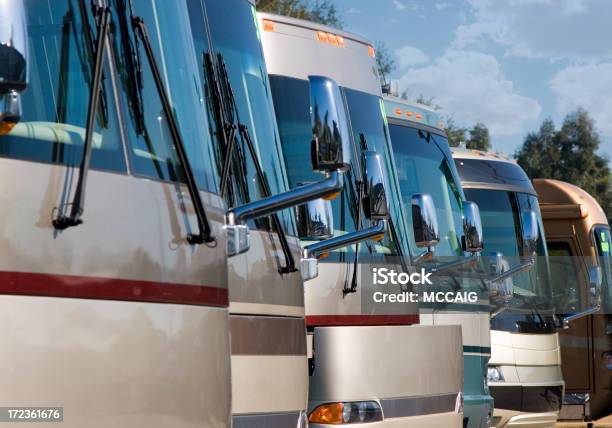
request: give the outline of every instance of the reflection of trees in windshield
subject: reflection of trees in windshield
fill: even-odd
[[[510,303],[513,307],[524,305],[524,299],[528,298],[532,302],[538,301],[539,306],[550,305],[551,293],[549,285],[549,268],[546,250],[544,246],[544,234],[536,198],[532,195],[496,190],[474,189],[465,189],[467,199],[476,202],[479,207],[483,225],[484,247],[483,254],[488,255],[501,253],[506,264],[511,268],[522,263],[524,251],[522,239],[523,234],[521,220],[521,212],[535,210],[538,219],[539,237],[537,244],[537,255],[534,267],[529,271],[516,274],[511,279],[515,297]]]

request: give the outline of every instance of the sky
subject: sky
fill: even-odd
[[[602,138],[600,151],[612,159],[612,0],[331,0],[340,13],[345,30],[359,34],[374,41],[384,41],[398,65],[391,78],[399,81],[400,93],[407,88],[409,100],[423,95],[442,107],[442,114],[451,116],[458,125],[471,126],[479,120],[489,127],[494,149],[512,155],[529,132],[538,130],[543,120],[551,117],[558,129],[567,114],[579,107],[585,108],[591,115]]]

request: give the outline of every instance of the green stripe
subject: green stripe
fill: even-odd
[[[466,346],[468,345],[464,346],[463,347],[463,352],[466,353],[474,353],[489,354],[491,353],[491,349],[490,347],[470,346]]]

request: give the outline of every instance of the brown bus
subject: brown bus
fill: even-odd
[[[534,179],[533,183],[537,193],[543,218],[549,255],[571,257],[572,262],[567,269],[552,269],[555,287],[573,288],[574,301],[565,304],[580,306],[593,297],[591,292],[593,283],[601,281],[601,308],[597,312],[573,321],[560,335],[563,376],[566,384],[566,393],[561,414],[562,419],[596,420],[612,412],[612,268],[610,227],[605,213],[593,197],[583,190],[571,184],[551,179]],[[593,274],[593,267],[599,267],[599,274]],[[556,272],[564,277],[554,278]]]

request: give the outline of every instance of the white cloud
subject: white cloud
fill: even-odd
[[[413,66],[423,64],[429,61],[429,57],[425,53],[419,49],[415,47],[408,45],[396,50],[395,53],[398,58],[398,66],[400,70]]]
[[[526,131],[537,124],[542,109],[540,103],[536,100],[517,93],[512,82],[505,77],[497,60],[491,55],[468,50],[464,51],[449,51],[428,66],[408,69],[400,79],[400,88],[409,88],[411,93],[435,98],[435,102],[443,107],[442,114],[451,114],[459,124],[471,126],[478,121],[485,123],[489,128],[493,137],[508,136],[516,136],[521,139]]]
[[[527,58],[568,59],[582,61],[612,57],[609,40],[612,40],[612,26],[609,18],[612,14],[612,1],[603,0],[469,0],[470,11],[473,19],[457,28],[454,47],[464,49],[492,41],[506,47],[506,54]]]
[[[396,9],[402,11],[400,10],[404,10],[407,8],[406,5],[399,0],[393,0],[393,3]]]
[[[550,87],[557,98],[557,109],[559,114],[563,116],[578,107],[584,107],[596,121],[597,129],[607,136],[612,136],[612,99],[610,95],[612,87],[612,63],[601,63],[597,64],[571,66],[556,73],[550,81]]]
[[[362,11],[354,7],[351,7],[344,12],[346,14],[360,14],[361,12]]]
[[[438,3],[435,3],[434,6],[437,9],[435,10],[441,11],[449,7],[450,5],[450,3],[446,2],[442,2]]]

